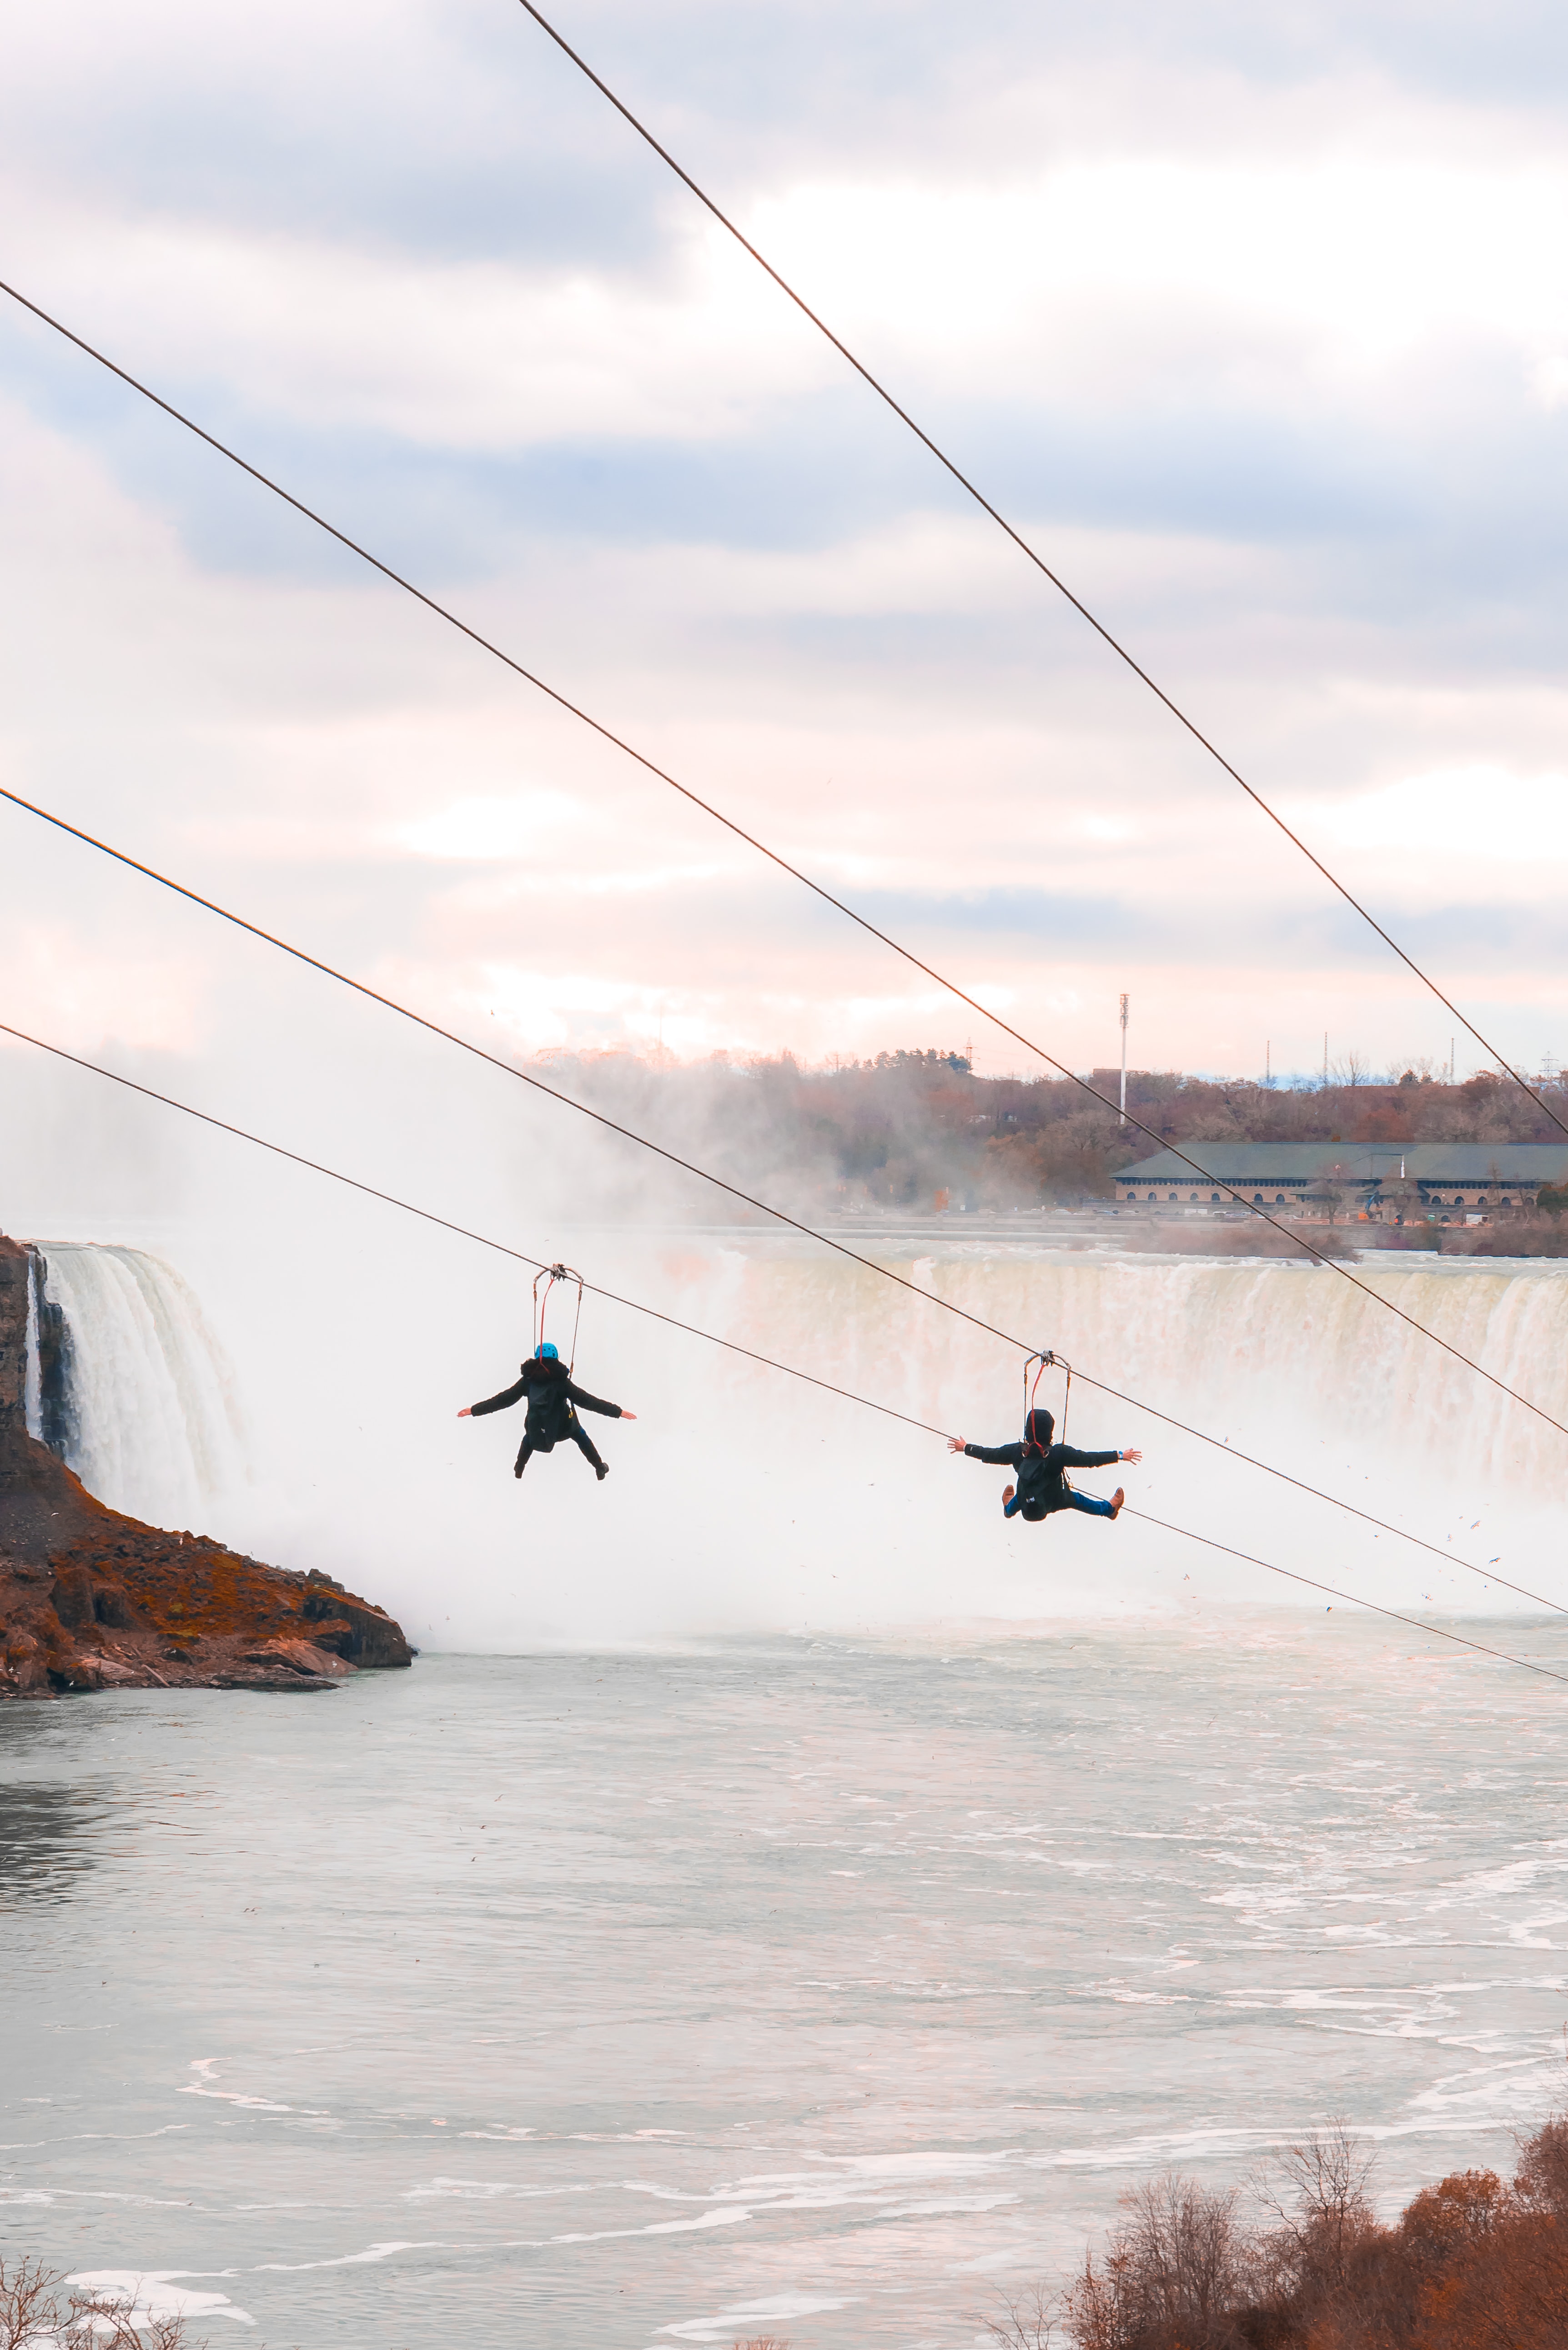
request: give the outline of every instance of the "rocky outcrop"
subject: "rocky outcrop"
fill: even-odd
[[[39,1697],[111,1687],[183,1686],[290,1690],[329,1688],[356,1669],[408,1666],[413,1654],[394,1619],[326,1576],[294,1574],[239,1554],[207,1537],[157,1529],[112,1511],[96,1500],[57,1456],[26,1431],[25,1389],[29,1263],[27,1252],[0,1233],[0,1698]]]

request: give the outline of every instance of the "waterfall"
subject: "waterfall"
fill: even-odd
[[[129,1247],[65,1243],[35,1249],[29,1300],[26,1395],[28,1431],[53,1447],[94,1495],[110,1506],[155,1523],[193,1528],[208,1504],[245,1479],[242,1430],[231,1369],[190,1288],[169,1264]]]
[[[1132,1507],[1294,1571],[1398,1607],[1481,1613],[1527,1605],[1489,1581],[1488,1567],[1568,1603],[1560,1505],[1568,1440],[1326,1268],[1249,1259],[1168,1261],[1101,1250],[961,1246],[942,1240],[927,1255],[871,1244],[894,1271],[983,1322],[1063,1353],[1076,1365],[1067,1441],[1086,1450],[1142,1447],[1142,1467],[1081,1471],[1087,1492],[1125,1484]],[[1001,1526],[1002,1471],[947,1460],[936,1440],[863,1414],[732,1359],[682,1366],[682,1408],[638,1473],[650,1503],[670,1465],[682,1483],[664,1503],[682,1534],[672,1575],[693,1575],[700,1550],[686,1425],[698,1424],[710,1460],[745,1464],[741,1503],[744,1593],[763,1621],[793,1593],[812,1620],[916,1621],[940,1615],[1099,1610],[1197,1596],[1311,1606],[1314,1593],[1127,1519],[1114,1536],[1090,1523]],[[940,1429],[994,1446],[1018,1437],[1024,1406],[1017,1357],[973,1326],[933,1310],[862,1270],[765,1240],[670,1264],[680,1289],[659,1299],[690,1320]],[[1568,1423],[1568,1266],[1478,1260],[1438,1264],[1383,1258],[1355,1268],[1367,1289]],[[1248,1452],[1434,1544],[1434,1558],[1225,1456]],[[657,1390],[660,1346],[617,1327],[609,1393],[634,1402]],[[737,1488],[722,1468],[711,1475],[722,1534],[733,1544]],[[1218,1451],[1160,1423],[1128,1397],[1212,1434]],[[1061,1416],[1063,1378],[1048,1372],[1038,1399]]]

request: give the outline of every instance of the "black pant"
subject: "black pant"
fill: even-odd
[[[604,1463],[587,1430],[574,1412],[564,1433],[576,1442],[585,1457],[597,1471],[603,1468]],[[532,1438],[525,1434],[514,1468],[514,1474],[521,1476],[536,1448]]]

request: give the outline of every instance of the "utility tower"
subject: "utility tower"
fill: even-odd
[[[1119,1100],[1119,1112],[1121,1122],[1126,1123],[1127,1037],[1129,1009],[1129,995],[1124,992],[1119,996],[1119,1015],[1121,1034],[1121,1051]]]

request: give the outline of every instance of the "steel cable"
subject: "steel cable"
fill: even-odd
[[[0,290],[255,481],[705,814],[1108,1110],[1117,1107],[1110,1098],[929,963],[555,689],[431,596],[421,589],[2,279]],[[787,1224],[850,1256],[856,1253],[605,1118],[422,1016],[12,791],[0,787],[1,797],[331,978],[634,1140]],[[1282,1236],[1486,1382],[1566,1436],[1568,1426],[1366,1284],[1334,1259],[1136,1118],[1121,1113],[1124,1124],[1143,1135]]]
[[[1424,1633],[1433,1634],[1472,1650],[1568,1684],[1568,1674],[1486,1646],[1438,1627],[1401,1614],[1233,1548],[1210,1538],[1123,1504],[1123,1513],[1166,1532],[1197,1542],[1223,1555],[1344,1600],[1348,1604],[1371,1610]]]
[[[60,1060],[431,1224],[533,1268],[536,1275],[556,1268],[515,1249],[218,1118],[2,1022],[0,1032]],[[1556,1612],[1568,1614],[1563,1605],[1496,1575],[1246,1453],[1076,1368],[1074,1374],[1088,1385],[1237,1461],[1439,1558],[1448,1566],[1458,1566]],[[926,1432],[945,1437],[942,1429],[595,1284],[585,1283],[589,1293]],[[1022,1343],[981,1322],[976,1326],[1014,1346]],[[888,1271],[861,1256],[856,1260],[874,1271]],[[933,1293],[916,1289],[914,1294],[931,1301]]]
[[[629,108],[529,0],[519,0],[520,5],[857,373],[1128,669],[1457,1021],[1517,1087],[1568,1137],[1568,1126],[1297,834],[1023,536],[758,249]]]

